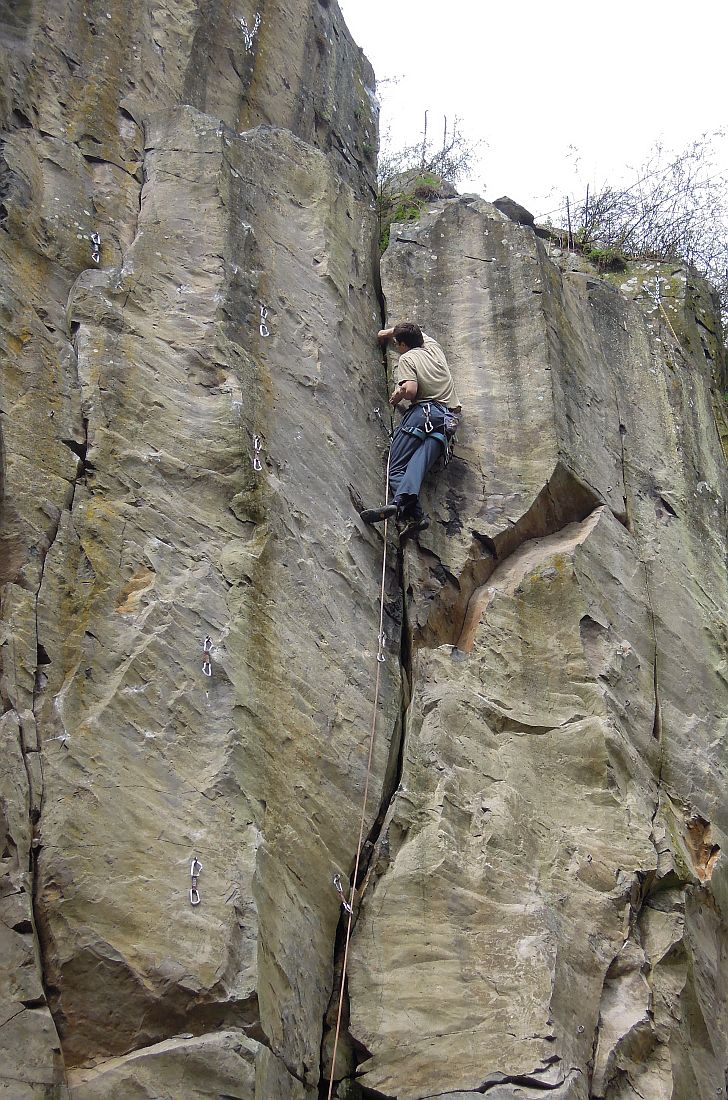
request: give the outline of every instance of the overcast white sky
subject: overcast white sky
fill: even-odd
[[[724,0],[694,0],[690,3],[658,0],[509,0],[453,0],[434,6],[423,0],[338,0],[348,27],[376,70],[382,106],[381,129],[389,127],[395,141],[411,145],[421,133],[425,108],[431,129],[442,135],[443,115],[460,117],[468,137],[486,142],[474,177],[457,185],[461,192],[476,191],[491,201],[505,193],[540,217],[562,204],[566,193],[583,198],[585,187],[632,180],[626,166],[643,164],[656,140],[678,150],[704,132],[728,125],[725,57],[728,53],[728,3]],[[722,148],[720,169],[728,168],[728,142]],[[398,84],[380,82],[398,75]],[[570,148],[578,150],[578,163]]]

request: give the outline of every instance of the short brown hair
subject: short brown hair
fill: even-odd
[[[393,330],[393,339],[397,342],[403,343],[410,349],[422,347],[424,343],[422,332],[418,325],[408,322],[404,322],[395,326]]]

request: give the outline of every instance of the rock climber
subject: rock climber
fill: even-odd
[[[430,523],[419,502],[419,494],[424,478],[439,457],[447,453],[450,437],[456,432],[461,412],[461,407],[446,358],[439,344],[412,322],[404,322],[378,332],[379,346],[386,347],[391,338],[399,358],[395,373],[396,384],[388,403],[395,407],[405,400],[409,404],[393,437],[390,451],[389,484],[393,502],[378,508],[364,510],[359,514],[366,523],[373,524],[395,516],[400,527],[400,539],[409,538],[428,527]]]

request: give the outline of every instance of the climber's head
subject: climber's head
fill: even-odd
[[[395,343],[399,345],[404,345],[406,350],[422,347],[424,342],[422,332],[418,325],[408,322],[404,322],[395,326],[392,333]]]

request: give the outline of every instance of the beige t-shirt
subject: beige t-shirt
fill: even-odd
[[[451,408],[457,408],[460,404],[455,389],[451,373],[444,354],[439,344],[423,332],[424,347],[414,348],[401,355],[396,370],[396,382],[401,383],[409,380],[418,382],[416,401],[424,401],[429,400],[439,402]]]

